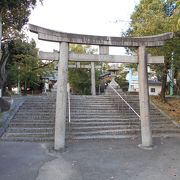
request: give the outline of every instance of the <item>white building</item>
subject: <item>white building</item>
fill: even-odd
[[[148,80],[149,91],[149,95],[159,95],[161,91],[162,86],[161,85],[162,83],[158,81]]]
[[[137,72],[132,70],[132,68],[130,68],[129,71],[128,78],[129,86],[128,91],[131,92],[139,92],[138,74]],[[157,77],[156,79],[153,73],[151,73],[151,77],[150,75],[148,82],[149,88],[149,95],[159,95],[161,91],[161,85],[162,83],[157,80]],[[148,68],[148,72],[152,72],[149,70]]]

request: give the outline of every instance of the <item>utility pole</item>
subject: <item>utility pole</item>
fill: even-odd
[[[174,55],[172,52],[172,59],[171,64],[170,77],[170,95],[173,96],[174,94],[174,62],[173,55]]]

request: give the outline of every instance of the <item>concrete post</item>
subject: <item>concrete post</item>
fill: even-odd
[[[55,139],[54,146],[55,150],[60,150],[64,149],[65,145],[65,137],[66,119],[66,114],[67,96],[67,85],[68,67],[68,53],[69,47],[68,43],[64,42],[61,42],[60,45],[60,58],[58,66],[58,73],[57,92],[56,107],[55,126]]]
[[[148,83],[147,64],[147,56],[145,48],[147,47],[143,46],[140,46],[138,49],[138,58],[139,62],[138,71],[139,87],[139,91],[140,109],[141,129],[142,145],[141,143],[140,147],[148,148],[152,147],[152,135],[150,118],[149,111],[149,98]]]
[[[96,95],[96,89],[95,76],[95,63],[93,62],[91,62],[91,91],[92,95]]]

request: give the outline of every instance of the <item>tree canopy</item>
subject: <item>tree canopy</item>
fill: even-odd
[[[91,69],[84,69],[72,68],[74,69],[69,69],[69,82],[72,88],[74,93],[79,94],[91,94]],[[70,45],[70,51],[74,52],[78,54],[94,54],[96,51],[97,50],[88,45],[79,45],[73,44],[75,45]],[[97,86],[99,82],[98,78],[99,76],[99,72],[97,69],[96,71],[96,84]],[[89,62],[84,62],[80,64],[89,64]]]
[[[115,80],[119,85],[121,88],[122,89],[126,91],[127,91],[128,87],[128,80],[127,82],[126,77],[128,73],[128,71],[126,71],[124,65],[120,65],[118,73],[117,74],[117,78],[116,76]]]
[[[6,82],[7,78],[7,69],[11,62],[12,58],[11,59],[12,54],[9,53],[12,53],[12,46],[11,46],[14,40],[20,38],[24,38],[24,34],[23,36],[21,32],[23,26],[28,22],[28,19],[32,9],[34,9],[38,1],[42,3],[42,0],[1,0],[0,3],[0,54],[0,88],[1,90],[4,86]],[[2,44],[2,48],[1,47],[1,42]],[[1,49],[2,50],[2,54],[1,51]]]
[[[53,62],[49,63],[44,62],[44,64],[38,57],[38,50],[34,41],[32,40],[30,43],[24,40],[20,39],[15,39],[17,40],[11,41],[10,48],[10,56],[9,58],[11,63],[9,64],[8,65],[8,79],[7,83],[6,83],[8,87],[15,86],[17,86],[17,81],[21,82],[20,85],[24,87],[25,93],[26,93],[27,86],[33,90],[37,88],[38,86],[42,88],[41,86],[42,82],[42,77],[46,77],[45,76],[53,71],[55,66]]]
[[[22,27],[28,22],[30,13],[31,13],[31,10],[34,9],[38,1],[39,0],[1,0],[0,5],[0,19],[2,20],[3,30],[3,39],[9,38],[16,34],[19,31],[21,31]],[[42,2],[42,0],[39,1]]]
[[[180,32],[179,34],[180,28],[179,24],[180,20],[180,7],[179,5],[180,1],[166,0],[142,0],[136,7],[131,17],[131,20],[130,27],[126,33],[126,35],[131,36],[141,36],[154,35],[166,32],[174,32],[174,38],[171,40],[167,41],[165,45],[163,47],[159,48],[152,48],[147,50],[153,55],[163,55],[165,58],[165,63],[162,65],[156,65],[150,66],[155,70],[156,70],[158,76],[162,82],[162,89],[161,96],[163,100],[165,97],[166,83],[166,79],[168,71],[171,65],[172,60],[175,62],[179,62],[179,58],[177,54],[179,54],[180,48],[179,50],[180,44]],[[174,56],[172,59],[172,54]]]

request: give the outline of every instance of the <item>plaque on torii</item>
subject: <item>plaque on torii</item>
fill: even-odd
[[[149,113],[149,102],[147,68],[147,63],[163,63],[164,59],[163,57],[156,57],[150,56],[146,54],[146,47],[156,47],[163,46],[166,40],[173,38],[173,33],[166,33],[158,35],[153,36],[137,37],[120,37],[100,36],[68,33],[56,31],[34,25],[30,24],[29,27],[30,31],[38,34],[38,39],[46,41],[56,42],[60,43],[60,53],[58,56],[59,63],[58,68],[58,82],[56,104],[55,132],[55,137],[54,146],[55,150],[59,150],[65,148],[66,107],[67,99],[67,82],[68,64],[68,60],[81,61],[90,61],[94,67],[94,62],[98,62],[133,63],[138,63],[139,90],[140,110],[141,130],[141,134],[142,142],[141,147],[146,148],[151,148],[153,144],[152,139],[152,134],[150,118]],[[99,55],[89,55],[69,53],[69,43],[75,44],[98,45],[99,47]],[[109,55],[109,46],[122,47],[134,47],[138,49],[138,56],[119,56]]]

